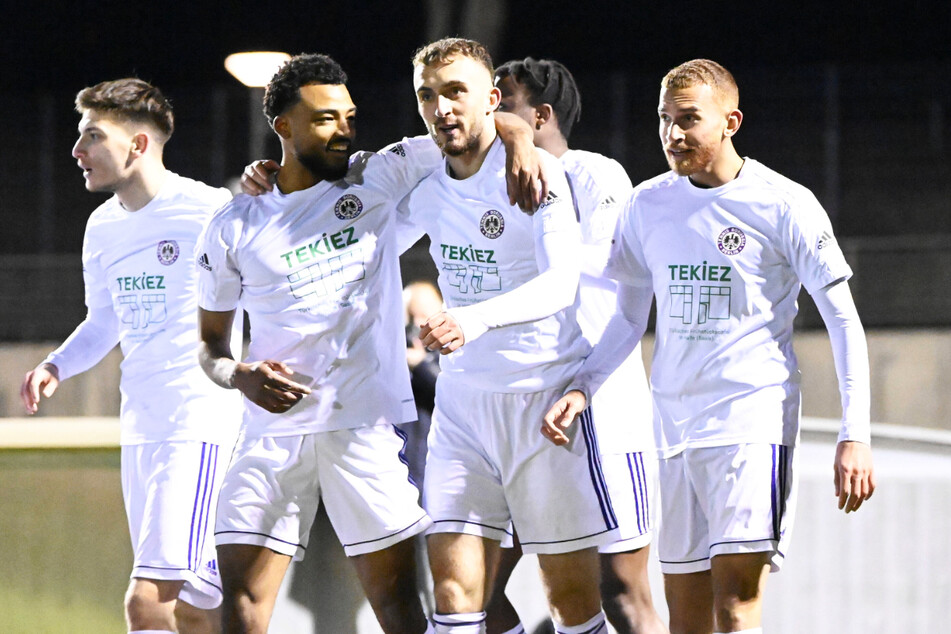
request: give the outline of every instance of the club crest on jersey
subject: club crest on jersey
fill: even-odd
[[[717,245],[720,251],[726,255],[735,255],[741,252],[745,246],[746,241],[746,237],[743,231],[736,227],[730,227],[721,232],[717,240]]]
[[[180,254],[180,249],[178,243],[174,240],[164,240],[159,243],[157,249],[157,258],[160,264],[168,266],[176,262]]]
[[[491,239],[497,238],[504,232],[504,219],[501,213],[496,210],[488,210],[482,217],[480,221],[480,229],[483,235]]]
[[[359,215],[363,210],[363,203],[358,197],[352,194],[346,194],[337,201],[334,207],[334,212],[337,218],[343,220],[353,219]]]

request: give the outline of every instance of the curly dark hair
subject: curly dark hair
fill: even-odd
[[[559,129],[566,140],[570,137],[573,126],[581,117],[581,97],[573,76],[564,65],[557,61],[544,59],[535,61],[531,56],[521,60],[512,60],[500,66],[495,73],[496,80],[510,77],[528,92],[530,105],[536,107],[546,103],[551,106],[557,118]]]
[[[117,80],[107,81],[85,88],[78,93],[75,99],[75,109],[81,114],[88,109],[121,120],[152,125],[160,134],[162,143],[166,142],[171,136],[174,130],[174,119],[171,105],[159,89],[138,78],[126,78]]]
[[[339,64],[327,55],[302,53],[293,57],[284,64],[272,78],[266,89],[263,105],[264,113],[270,123],[276,118],[300,101],[300,87],[310,84],[345,85],[349,79]]]

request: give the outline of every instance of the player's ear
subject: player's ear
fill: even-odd
[[[141,132],[132,136],[131,143],[131,155],[138,156],[144,155],[151,141],[151,140],[147,134]]]
[[[534,108],[535,112],[535,130],[541,129],[541,127],[552,120],[554,115],[553,110],[550,104],[545,103]]]
[[[282,116],[278,116],[273,120],[272,127],[277,134],[283,139],[289,139],[291,136],[291,132],[288,120]]]
[[[498,107],[501,101],[501,92],[497,87],[493,86],[489,92],[488,97],[487,110],[487,114],[493,112],[498,109]]]
[[[735,109],[728,113],[727,118],[726,127],[723,134],[727,137],[732,137],[739,129],[741,125],[743,117],[742,112],[737,109]]]

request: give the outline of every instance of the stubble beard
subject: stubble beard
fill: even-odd
[[[665,156],[671,170],[681,176],[690,176],[705,171],[714,161],[716,154],[716,148],[711,146],[696,146],[688,149],[692,150],[686,158],[678,160],[665,152]]]

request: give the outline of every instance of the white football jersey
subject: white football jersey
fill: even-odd
[[[619,223],[607,272],[625,283],[653,288],[657,307],[656,341],[651,378],[657,436],[663,456],[673,455],[685,448],[745,443],[796,444],[798,437],[800,407],[799,372],[792,345],[793,325],[801,285],[811,292],[852,275],[833,234],[830,220],[813,194],[807,189],[748,158],[736,179],[720,187],[704,189],[671,172],[641,184],[630,200]]]
[[[537,247],[541,235],[548,232],[568,232],[574,244],[578,244],[579,230],[568,186],[555,158],[543,152],[543,158],[551,163],[550,199],[532,216],[509,203],[505,185],[505,149],[497,138],[478,173],[463,180],[451,179],[445,166],[432,174],[414,190],[408,200],[408,221],[429,235],[431,256],[438,271],[438,283],[446,304],[450,308],[472,305],[514,290],[540,274]],[[571,306],[543,319],[494,328],[440,360],[442,372],[457,376],[471,386],[487,391],[516,393],[533,392],[567,385],[591,348],[581,334],[576,318],[577,302]]]
[[[133,213],[124,209],[114,195],[93,212],[87,223],[82,253],[86,303],[90,307],[112,306],[119,321],[119,340],[124,359],[121,364],[121,443],[125,445],[163,441],[198,440],[219,444],[232,442],[240,420],[238,398],[211,382],[198,365],[197,302],[198,275],[192,255],[201,230],[214,211],[231,199],[229,192],[168,172],[162,188],[148,204]]]
[[[276,191],[257,197],[238,196],[210,221],[196,254],[201,269],[199,306],[210,311],[228,311],[240,306],[250,314],[251,338],[247,361],[284,361],[296,374],[291,378],[310,387],[313,392],[284,414],[272,414],[245,399],[245,432],[246,437],[296,435],[387,423],[399,423],[417,419],[405,356],[404,317],[395,227],[397,202],[441,161],[441,155],[430,138],[417,136],[374,153],[356,154],[345,179],[321,182],[308,189],[287,194]]]
[[[595,424],[602,452],[625,453],[654,450],[652,408],[641,348],[639,343],[634,351],[602,385],[593,398]],[[625,170],[617,161],[596,153],[570,149],[560,156],[576,203],[585,250],[602,250],[608,253],[619,213],[633,190],[633,186]],[[609,320],[616,310],[617,296],[617,282],[606,277],[583,272],[580,278],[578,320],[585,338],[594,346],[599,341]]]

